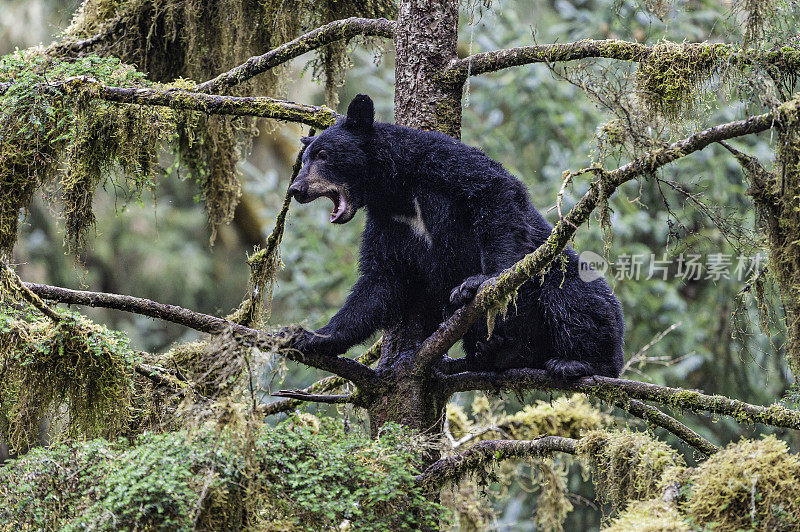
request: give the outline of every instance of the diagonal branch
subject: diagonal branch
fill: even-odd
[[[454,62],[441,74],[440,81],[446,83],[463,84],[469,76],[498,71],[506,68],[528,64],[566,62],[590,58],[602,58],[633,62],[647,61],[656,47],[614,39],[598,40],[587,39],[570,43],[561,43],[526,46],[478,53]],[[732,45],[716,43],[698,43],[691,45],[710,52],[735,64],[760,64],[771,65],[783,71],[800,71],[800,52],[787,46],[777,50],[742,50]]]
[[[40,85],[44,91],[64,94],[80,90],[85,97],[117,103],[169,107],[173,109],[198,111],[210,114],[261,117],[306,124],[318,128],[326,128],[334,124],[339,115],[329,107],[308,105],[265,97],[244,97],[224,96],[192,92],[179,89],[130,88],[108,86],[87,77],[81,76],[64,81]],[[4,94],[13,83],[0,83],[0,95]]]
[[[282,400],[272,402],[265,404],[259,405],[259,412],[264,416],[268,416],[291,411],[303,404],[304,400],[287,398]],[[335,390],[345,385],[348,381],[342,377],[334,376],[330,376],[320,380],[313,384],[303,389],[302,391],[310,394],[327,392]],[[382,338],[375,343],[369,349],[356,359],[359,363],[369,366],[379,359],[381,350]]]
[[[800,430],[800,411],[792,410],[777,404],[766,407],[751,404],[719,395],[708,395],[701,392],[623,379],[598,376],[587,377],[568,382],[553,380],[544,370],[532,369],[514,369],[501,372],[469,372],[439,377],[439,384],[448,394],[473,390],[522,390],[526,389],[576,391],[591,395],[614,404],[618,401],[636,400],[657,402],[671,407],[699,412],[703,411],[732,417],[740,422],[757,423]],[[632,407],[647,416],[647,407],[643,409]],[[662,417],[656,421],[667,422]]]
[[[281,355],[291,360],[333,373],[362,386],[371,384],[376,380],[375,372],[368,367],[354,360],[344,357],[328,356],[313,354],[303,354],[295,350],[279,350],[284,342],[283,338],[261,330],[253,329],[225,319],[193,311],[177,306],[164,304],[145,299],[125,295],[73,290],[53,286],[30,283],[22,284],[41,298],[64,303],[121,310],[179,324],[206,333],[217,335],[230,330],[235,340],[240,344],[270,350],[278,348]]]
[[[640,176],[652,173],[663,166],[704,148],[719,141],[764,131],[779,125],[794,113],[800,99],[792,99],[771,112],[715,126],[699,132],[666,147],[653,150],[615,170],[602,172],[599,179],[591,183],[590,188],[563,219],[558,221],[545,242],[532,252],[497,276],[484,282],[481,289],[472,301],[452,314],[422,345],[415,359],[415,374],[419,376],[428,374],[433,366],[468,330],[471,325],[491,307],[509,298],[523,283],[540,272],[561,253],[579,226],[588,220],[592,212],[602,200],[610,197],[619,186]]]
[[[236,85],[244,82],[279,65],[313,50],[340,40],[353,38],[359,35],[392,38],[394,34],[396,23],[383,18],[377,19],[369,19],[353,17],[331,22],[259,56],[252,57],[242,64],[220,75],[213,79],[200,84],[196,89],[200,92],[222,92]]]
[[[416,477],[416,481],[430,491],[437,490],[447,483],[455,483],[469,473],[484,468],[488,465],[505,460],[517,459],[557,452],[573,454],[577,452],[577,440],[558,436],[548,436],[535,440],[491,440],[479,442],[466,450],[454,456],[441,459],[428,466],[423,473]]]
[[[635,416],[640,418],[649,424],[661,427],[670,432],[698,451],[708,456],[714,454],[719,451],[719,448],[695,432],[687,426],[656,408],[635,399],[618,398],[610,401],[613,404]]]

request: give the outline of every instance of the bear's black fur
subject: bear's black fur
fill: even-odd
[[[335,202],[330,221],[345,224],[363,206],[367,217],[361,245],[360,276],[346,302],[325,327],[300,336],[293,345],[301,350],[336,356],[366,339],[377,330],[387,328],[414,313],[418,323],[421,312],[426,335],[434,330],[446,311],[470,301],[483,281],[503,271],[544,242],[552,227],[530,203],[525,185],[480,151],[440,133],[423,131],[375,121],[372,100],[360,94],[350,104],[347,117],[315,137],[304,139],[303,168],[290,188],[294,198],[303,203],[325,196]],[[622,369],[624,324],[621,306],[604,279],[585,282],[578,277],[579,258],[569,247],[564,252],[565,261],[557,259],[548,273],[525,282],[505,320],[499,320],[489,341],[485,323],[477,323],[463,339],[466,363],[453,363],[471,369],[494,370],[523,367],[546,369],[554,378],[569,379],[592,374],[617,377]]]

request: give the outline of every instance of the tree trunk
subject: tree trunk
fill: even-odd
[[[456,138],[460,136],[461,114],[461,86],[445,85],[437,81],[438,77],[451,62],[457,59],[458,0],[404,0],[399,3],[396,37],[395,120],[397,124],[421,129],[441,131]],[[384,340],[378,368],[383,384],[367,401],[372,435],[376,435],[383,424],[389,421],[405,425],[424,433],[437,434],[441,433],[444,411],[448,396],[431,386],[428,376],[412,377],[412,361],[420,345],[437,327],[438,323],[424,321],[426,301],[418,301],[416,311],[409,311],[405,319],[390,330],[384,331]]]
[[[462,84],[448,85],[437,81],[438,77],[451,62],[457,60],[458,0],[407,0],[399,2],[396,36],[395,122],[400,125],[428,130],[437,130],[456,138],[460,138]]]

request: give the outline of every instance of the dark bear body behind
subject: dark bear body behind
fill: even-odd
[[[544,242],[552,227],[531,204],[524,185],[481,151],[442,134],[382,123],[373,123],[372,101],[358,95],[350,105],[347,119],[308,140],[302,170],[292,187],[294,198],[304,203],[325,195],[335,203],[331,221],[342,224],[350,220],[358,209],[365,206],[367,218],[362,240],[359,268],[361,275],[346,302],[326,326],[299,339],[296,348],[334,355],[366,340],[374,331],[392,326],[413,312],[418,323],[421,312],[426,335],[432,332],[447,312],[471,299],[482,282],[510,266]],[[578,276],[579,258],[569,247],[564,252],[567,261],[556,261],[548,273],[524,283],[505,320],[499,320],[489,341],[485,323],[475,324],[462,341],[470,369],[542,368],[562,379],[594,374],[618,377],[623,363],[624,324],[621,307],[604,279],[584,282]]]

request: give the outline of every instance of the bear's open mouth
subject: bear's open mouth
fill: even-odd
[[[348,220],[340,220],[344,214],[344,213],[348,211],[348,205],[346,195],[340,190],[335,190],[325,195],[332,201],[334,206],[332,211],[330,214],[330,223],[343,223]]]

